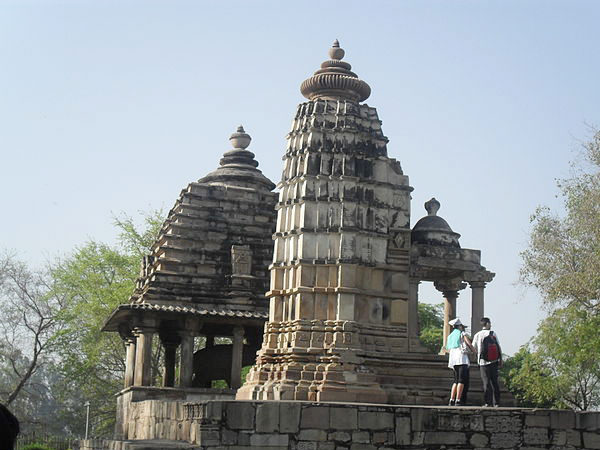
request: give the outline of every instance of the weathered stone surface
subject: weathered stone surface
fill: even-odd
[[[550,416],[546,413],[535,411],[537,412],[527,413],[525,415],[525,426],[534,427],[546,427],[546,428],[550,426]]]
[[[575,427],[575,414],[573,411],[553,410],[549,412],[550,420],[550,427],[557,429],[571,429]]]
[[[357,428],[358,424],[358,410],[351,408],[347,408],[332,407],[330,410],[330,424],[331,428],[338,430],[353,430]]]
[[[347,432],[343,431],[336,431],[334,432],[333,432],[328,435],[328,439],[329,441],[342,442],[350,442],[352,438],[351,434]],[[335,427],[331,427],[334,428],[335,430]]]
[[[520,438],[519,434],[512,432],[496,432],[491,435],[491,448],[514,448],[520,444]]]
[[[280,404],[277,402],[266,402],[258,405],[256,408],[256,431],[260,433],[272,433],[279,430]]]
[[[299,403],[286,402],[280,404],[280,411],[279,428],[281,433],[294,433],[299,430],[301,409],[302,405]]]
[[[360,429],[380,430],[385,429],[392,429],[394,426],[394,417],[393,413],[384,412],[376,411],[359,411],[358,416],[358,425]]]
[[[326,441],[328,433],[324,430],[312,429],[304,429],[299,432],[298,436],[298,440],[303,441]]]
[[[535,444],[540,444],[545,445],[549,443],[550,441],[547,428],[537,428],[531,427],[533,428],[525,428],[523,431],[523,442],[528,445]]]
[[[395,439],[396,445],[409,445],[411,442],[411,426],[410,417],[398,416],[395,419]]]
[[[250,444],[255,447],[260,446],[268,447],[277,446],[287,446],[289,441],[289,436],[286,434],[253,434],[250,438]]]
[[[330,408],[326,406],[321,407],[308,407],[302,408],[301,415],[301,419],[300,423],[302,428],[325,429],[329,429],[330,418],[329,411],[330,413]]]
[[[255,408],[253,404],[248,402],[240,402],[239,404],[233,403],[228,403],[226,409],[226,419],[228,427],[232,429],[254,429],[255,425]]]
[[[478,448],[483,448],[488,445],[489,440],[488,436],[484,434],[478,433],[474,433],[471,437],[469,442],[473,447]]]
[[[442,444],[449,445],[464,444],[468,441],[465,433],[455,432],[445,432],[429,431],[425,433],[424,444]]]
[[[582,434],[583,441],[583,445],[585,449],[600,449],[600,434],[596,433],[586,432],[584,431]]]
[[[352,433],[352,442],[355,443],[369,443],[370,441],[370,436],[369,432],[365,431],[356,431]]]

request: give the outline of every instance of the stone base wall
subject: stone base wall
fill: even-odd
[[[184,409],[185,402],[195,402],[213,400],[233,399],[235,390],[225,389],[191,389],[140,387],[130,387],[120,392],[117,396],[117,419],[115,429],[115,438],[121,440],[142,440],[163,439],[185,441],[189,440],[189,422],[185,420]]]
[[[175,420],[174,441],[168,434],[159,436],[165,427],[155,426],[155,438],[150,434],[132,441],[81,441],[81,450],[121,450],[183,448],[198,450],[337,450],[448,449],[521,449],[534,450],[544,449],[561,450],[600,449],[600,412],[576,413],[571,411],[504,408],[400,406],[365,404],[320,403],[290,401],[210,401],[199,403],[186,403],[175,408],[174,412],[162,417],[154,413],[158,424]],[[174,406],[165,405],[161,414]]]

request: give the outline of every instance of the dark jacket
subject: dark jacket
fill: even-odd
[[[17,435],[19,434],[19,423],[17,419],[4,405],[0,403],[0,449],[5,450],[13,450]]]

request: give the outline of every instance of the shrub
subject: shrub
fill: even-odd
[[[32,444],[28,444],[23,447],[23,450],[54,450],[49,447],[41,443],[30,443]]]

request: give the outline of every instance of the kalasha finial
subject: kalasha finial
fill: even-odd
[[[246,149],[249,145],[251,141],[251,137],[245,131],[242,125],[238,126],[238,127],[236,132],[231,135],[229,139],[234,149]]]
[[[436,216],[438,211],[439,210],[441,205],[439,201],[438,201],[434,198],[432,198],[424,204],[425,208],[428,213],[429,216]]]
[[[331,48],[329,50],[329,55],[332,60],[340,60],[344,58],[345,52],[340,46],[339,41],[336,39],[333,44]]]
[[[341,61],[346,52],[341,48],[337,39],[329,50],[329,60],[323,62],[320,69],[302,83],[300,89],[302,94],[311,101],[319,99],[332,100],[347,100],[361,102],[365,100],[370,96],[371,90],[367,83],[359,79],[357,75],[351,71],[351,65],[345,61]]]

